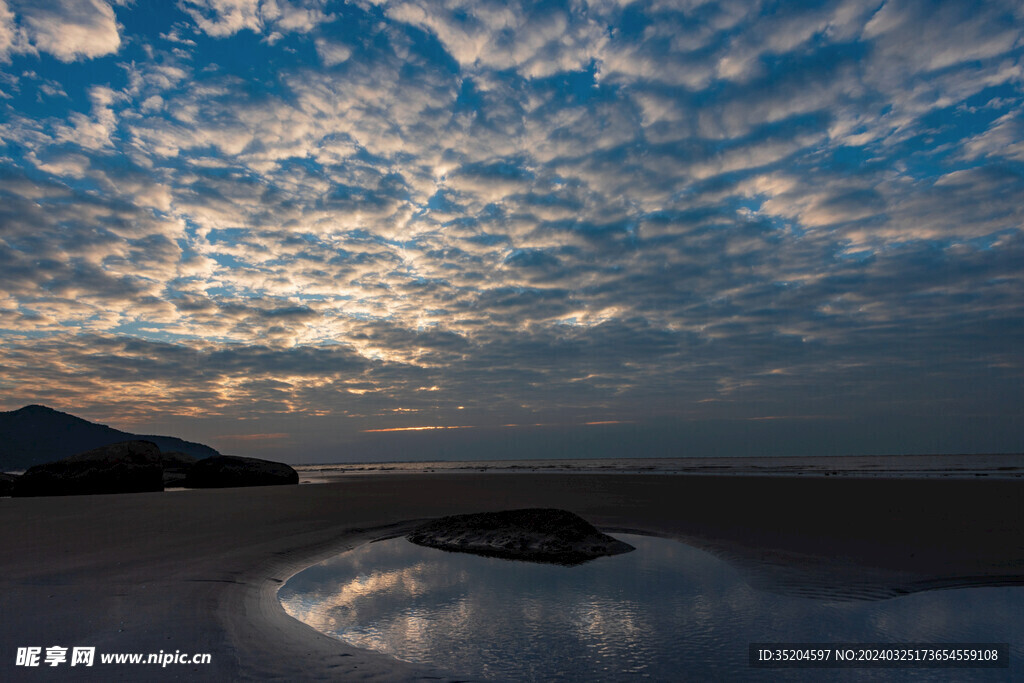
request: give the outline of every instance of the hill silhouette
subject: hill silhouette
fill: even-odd
[[[46,463],[117,442],[141,440],[153,442],[162,452],[177,451],[201,458],[220,455],[218,451],[208,446],[170,436],[140,435],[125,432],[40,405],[29,405],[17,410],[0,413],[0,470],[14,470],[25,469],[36,464]]]

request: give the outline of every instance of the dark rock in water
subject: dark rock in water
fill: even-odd
[[[182,485],[191,488],[210,488],[298,484],[299,479],[296,471],[287,464],[246,457],[232,456],[217,456],[198,461],[190,469]]]
[[[197,462],[198,459],[186,453],[175,451],[161,453],[160,458],[163,469],[163,482],[165,487],[172,486],[182,486],[184,480],[187,476],[192,466]]]
[[[18,476],[0,472],[0,497],[11,496],[14,484]]]
[[[503,558],[573,565],[603,556],[619,554],[632,551],[633,547],[599,531],[585,520],[571,512],[557,509],[522,509],[508,511],[450,516],[437,519],[418,527],[405,537],[415,544],[451,551],[466,552]]]
[[[42,496],[163,491],[160,451],[154,443],[143,441],[128,441],[101,447],[54,462],[33,466],[15,481],[13,496]]]

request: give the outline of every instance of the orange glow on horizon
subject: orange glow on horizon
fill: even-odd
[[[474,425],[463,425],[461,426],[423,426],[369,429],[360,430],[364,433],[400,432],[405,431],[428,431],[439,430],[488,428]],[[556,423],[529,423],[525,424],[517,423],[507,423],[490,428],[550,427],[567,426],[573,425],[560,425]],[[594,421],[576,424],[584,426],[602,425],[623,424],[631,424],[635,421],[627,421],[609,420],[607,421]]]
[[[461,429],[471,429],[475,426],[418,426],[414,427],[383,428],[379,429],[370,429],[362,430],[363,433],[384,432],[417,431],[442,430]]]

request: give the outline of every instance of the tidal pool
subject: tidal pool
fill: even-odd
[[[355,646],[477,678],[520,681],[573,680],[823,680],[1008,680],[1021,671],[1024,588],[1017,586],[978,587],[926,591],[871,601],[832,597],[820,590],[807,593],[753,589],[749,574],[707,552],[676,541],[647,536],[615,534],[637,550],[571,567],[497,559],[420,547],[400,538],[367,544],[297,573],[281,589],[278,595],[287,613],[319,630]],[[748,646],[757,642],[912,643],[1010,642],[1011,669],[938,669],[771,670],[749,668]]]

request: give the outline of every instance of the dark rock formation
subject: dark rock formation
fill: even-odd
[[[555,509],[521,509],[508,511],[450,516],[431,521],[416,528],[405,538],[416,544],[447,550],[513,559],[573,565],[602,556],[620,554],[634,550],[632,546],[600,532],[585,520],[571,512]]]
[[[161,453],[160,458],[163,469],[163,482],[165,487],[172,486],[181,486],[188,473],[191,468],[197,461],[197,459],[188,454],[175,451]]]
[[[190,469],[182,485],[191,488],[209,488],[297,484],[299,480],[297,472],[287,464],[262,460],[254,458],[234,456],[218,456],[197,461]]]
[[[13,486],[18,477],[15,475],[0,472],[0,497],[8,496],[12,495]]]
[[[220,455],[216,450],[205,445],[167,436],[138,435],[124,432],[40,405],[30,405],[14,411],[0,412],[0,470],[15,470],[27,468],[37,464],[49,463],[90,449],[121,442],[136,440],[150,441],[163,451],[179,451],[198,458]]]
[[[154,443],[143,441],[129,441],[101,447],[54,462],[33,466],[15,481],[13,496],[38,496],[163,491],[160,451]]]

